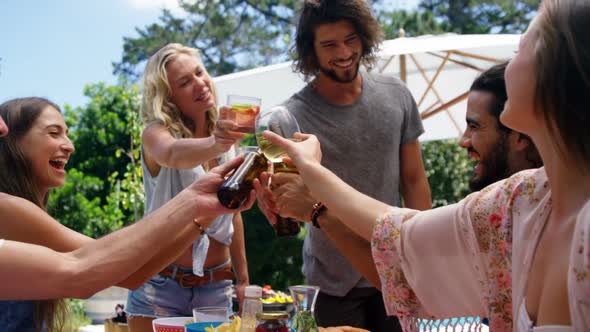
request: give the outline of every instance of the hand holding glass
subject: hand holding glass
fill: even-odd
[[[285,138],[292,140],[295,133],[300,131],[299,125],[291,113],[283,106],[275,106],[267,110],[262,111],[256,119],[256,136],[257,142],[263,154],[272,164],[273,173],[284,172],[298,173],[296,168],[283,162],[283,158],[287,156],[286,152],[263,137],[262,133],[267,129]],[[277,223],[274,227],[278,236],[296,236],[300,230],[300,226],[298,222],[290,218],[285,218],[278,216]]]
[[[254,134],[255,132],[255,120],[260,111],[261,98],[233,95],[228,95],[227,99],[227,103],[231,108],[230,112],[224,112],[220,115],[222,120],[229,120],[234,122],[239,126],[235,131]]]

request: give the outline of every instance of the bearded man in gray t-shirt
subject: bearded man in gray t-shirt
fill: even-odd
[[[321,163],[356,189],[374,198],[392,205],[400,205],[400,189],[406,206],[415,209],[429,209],[431,205],[430,192],[422,161],[418,137],[424,132],[416,104],[404,83],[394,78],[358,71],[361,63],[370,68],[382,35],[381,29],[365,0],[305,0],[297,29],[294,49],[296,67],[310,83],[284,103],[297,120],[303,132],[315,134],[321,142],[323,155]],[[386,316],[381,293],[352,266],[338,250],[354,250],[368,244],[351,233],[350,243],[332,243],[329,228],[318,228],[323,222],[330,223],[330,211],[316,206],[315,226],[309,226],[303,249],[303,271],[308,284],[321,286],[315,309],[316,320],[320,326],[350,325],[376,331],[402,331],[396,318]],[[276,221],[272,211],[304,221],[311,221],[316,202],[296,174],[278,173],[272,179],[274,200],[260,205],[271,222]]]

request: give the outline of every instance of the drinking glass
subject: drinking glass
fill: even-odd
[[[297,122],[291,113],[283,106],[275,106],[261,112],[256,119],[256,138],[258,145],[267,159],[274,164],[282,164],[282,159],[287,156],[284,150],[277,146],[272,144],[261,135],[266,130],[271,131],[287,139],[294,140],[293,136],[295,132],[300,132],[300,128]],[[290,167],[295,172],[297,172],[296,168]]]
[[[199,307],[193,309],[193,316],[194,322],[229,322],[228,307]]]
[[[260,98],[235,95],[228,95],[227,99],[227,103],[232,109],[228,112],[222,112],[221,119],[226,120],[230,120],[236,123],[238,127],[235,131],[253,134],[255,133],[255,120],[260,111],[261,100]]]
[[[269,130],[287,139],[294,140],[293,136],[295,132],[300,132],[300,128],[297,122],[291,113],[283,106],[275,106],[262,111],[256,119],[256,139],[259,147],[266,158],[271,162],[272,168],[272,173],[287,172],[298,173],[296,168],[283,162],[282,159],[287,156],[286,152],[281,148],[273,144],[261,135],[265,130]],[[300,225],[295,219],[277,216],[277,224],[274,226],[277,236],[295,236],[299,234],[300,230]]]

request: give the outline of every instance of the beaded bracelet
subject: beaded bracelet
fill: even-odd
[[[327,208],[322,202],[318,202],[313,205],[313,210],[311,216],[312,225],[319,229],[320,229],[320,226],[318,222],[318,218],[323,211],[327,209]]]

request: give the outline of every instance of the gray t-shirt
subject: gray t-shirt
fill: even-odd
[[[322,164],[359,191],[391,205],[400,206],[399,177],[399,153],[401,144],[414,142],[424,131],[414,99],[404,83],[393,77],[360,72],[363,79],[361,96],[351,105],[334,105],[322,99],[309,84],[289,99],[284,104],[295,117],[303,132],[316,135],[322,144]],[[336,296],[343,296],[356,286],[368,286],[367,282],[338,251],[322,231],[308,225],[308,232],[304,242],[303,255],[303,272],[309,284],[319,286],[322,292]]]

